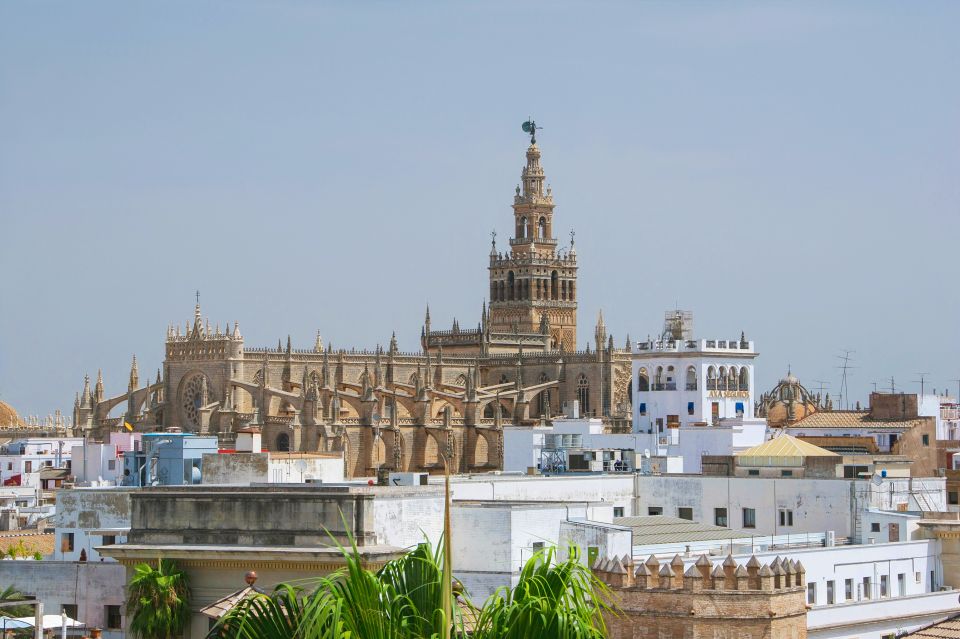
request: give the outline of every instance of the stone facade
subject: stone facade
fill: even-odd
[[[765,566],[754,557],[745,565],[737,565],[731,556],[716,567],[706,554],[685,569],[684,559],[676,555],[671,562],[662,564],[653,556],[637,567],[629,556],[619,560],[598,560],[593,573],[611,589],[612,599],[621,612],[605,616],[611,639],[806,639],[805,571],[801,563],[779,558]]]
[[[615,348],[600,314],[591,346],[576,350],[577,258],[572,235],[569,248],[558,250],[553,233],[553,199],[540,164],[540,149],[531,141],[513,207],[516,233],[506,254],[498,253],[494,242],[489,259],[491,301],[484,306],[476,329],[463,330],[455,319],[450,330],[433,330],[428,308],[418,351],[401,351],[396,336],[372,350],[338,349],[318,338],[311,349],[293,349],[290,338],[273,348],[247,348],[237,323],[213,326],[202,317],[199,303],[187,325],[167,328],[164,369],[142,383],[134,357],[126,392],[108,397],[100,373],[92,391],[88,377],[74,404],[74,426],[87,436],[102,439],[128,422],[138,432],[175,428],[188,432],[218,435],[223,446],[231,447],[237,431],[250,426],[261,427],[265,448],[276,451],[343,452],[346,477],[374,475],[378,470],[441,472],[446,459],[454,472],[484,471],[502,468],[502,423],[532,425],[562,413],[565,404],[577,399],[582,412],[603,417],[610,429],[630,431],[630,356],[628,350]]]

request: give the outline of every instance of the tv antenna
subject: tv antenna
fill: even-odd
[[[813,380],[814,383],[817,384],[818,395],[822,398],[824,397],[824,390],[829,388],[831,382],[822,380]]]
[[[924,372],[916,374],[921,378],[918,380],[914,380],[914,383],[919,383],[921,387],[920,393],[921,397],[924,395],[925,385],[925,378],[930,374]]]
[[[835,356],[842,362],[836,368],[842,369],[841,382],[838,401],[838,405],[845,409],[849,408],[849,395],[847,378],[849,371],[857,367],[850,364],[853,360],[852,356],[856,351],[848,349],[842,349],[842,355]]]

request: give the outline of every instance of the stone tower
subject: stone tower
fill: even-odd
[[[534,137],[526,153],[526,165],[522,172],[522,185],[517,187],[513,205],[515,233],[509,240],[509,251],[505,254],[497,252],[494,239],[490,256],[490,304],[489,323],[493,332],[536,333],[549,331],[552,347],[574,351],[576,347],[576,294],[577,264],[572,231],[569,249],[558,251],[553,218],[554,204],[550,188],[545,186],[545,175],[540,162],[541,154]]]

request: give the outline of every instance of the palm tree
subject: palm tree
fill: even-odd
[[[190,592],[186,575],[172,561],[160,559],[156,568],[144,562],[135,567],[135,573],[129,584],[129,593],[126,612],[131,615],[130,628],[133,634],[140,639],[173,639],[181,635],[190,617],[189,604]]]
[[[476,639],[510,639],[533,638],[578,639],[602,639],[607,636],[603,613],[613,612],[609,589],[593,575],[589,568],[579,562],[579,554],[574,547],[565,561],[555,562],[554,549],[550,548],[535,555],[523,566],[518,583],[512,590],[504,589],[489,598],[479,613],[472,637]]]
[[[441,639],[446,631],[453,639],[509,639],[516,638],[601,639],[607,635],[602,614],[610,609],[608,591],[579,560],[577,553],[557,562],[552,548],[537,554],[524,565],[517,587],[502,590],[490,597],[478,611],[466,598],[458,598],[462,607],[452,608],[450,615],[444,614],[444,594],[443,543],[436,552],[427,542],[375,572],[363,568],[357,546],[343,550],[346,567],[319,580],[312,593],[288,584],[278,585],[272,594],[258,594],[239,603],[212,631],[209,638],[230,639]],[[473,623],[465,623],[460,608],[470,610]]]
[[[390,562],[377,572],[364,569],[358,547],[342,548],[345,568],[319,579],[311,593],[305,593],[303,588],[285,584],[278,585],[272,594],[255,595],[242,601],[222,619],[209,636],[221,639],[345,639],[359,637],[366,639],[389,637],[396,639],[415,639],[443,636],[444,630],[452,625],[458,629],[454,636],[463,636],[459,617],[451,625],[443,611],[443,569],[441,563],[442,549],[435,552],[429,543],[425,543],[398,559]]]
[[[24,617],[32,617],[34,614],[34,607],[29,604],[14,606],[8,606],[0,608],[0,617],[7,617],[11,618]],[[0,602],[9,602],[26,600],[25,596],[13,586],[8,586],[0,590]]]

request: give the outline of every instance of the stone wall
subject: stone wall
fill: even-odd
[[[738,565],[731,556],[716,566],[705,554],[685,569],[684,559],[676,555],[671,562],[662,564],[652,555],[644,564],[634,565],[632,558],[598,560],[593,569],[596,576],[610,587],[613,601],[621,612],[606,616],[610,639],[712,639],[723,638],[752,639],[806,639],[805,571],[800,563],[778,558],[768,565],[752,557],[746,565]]]

